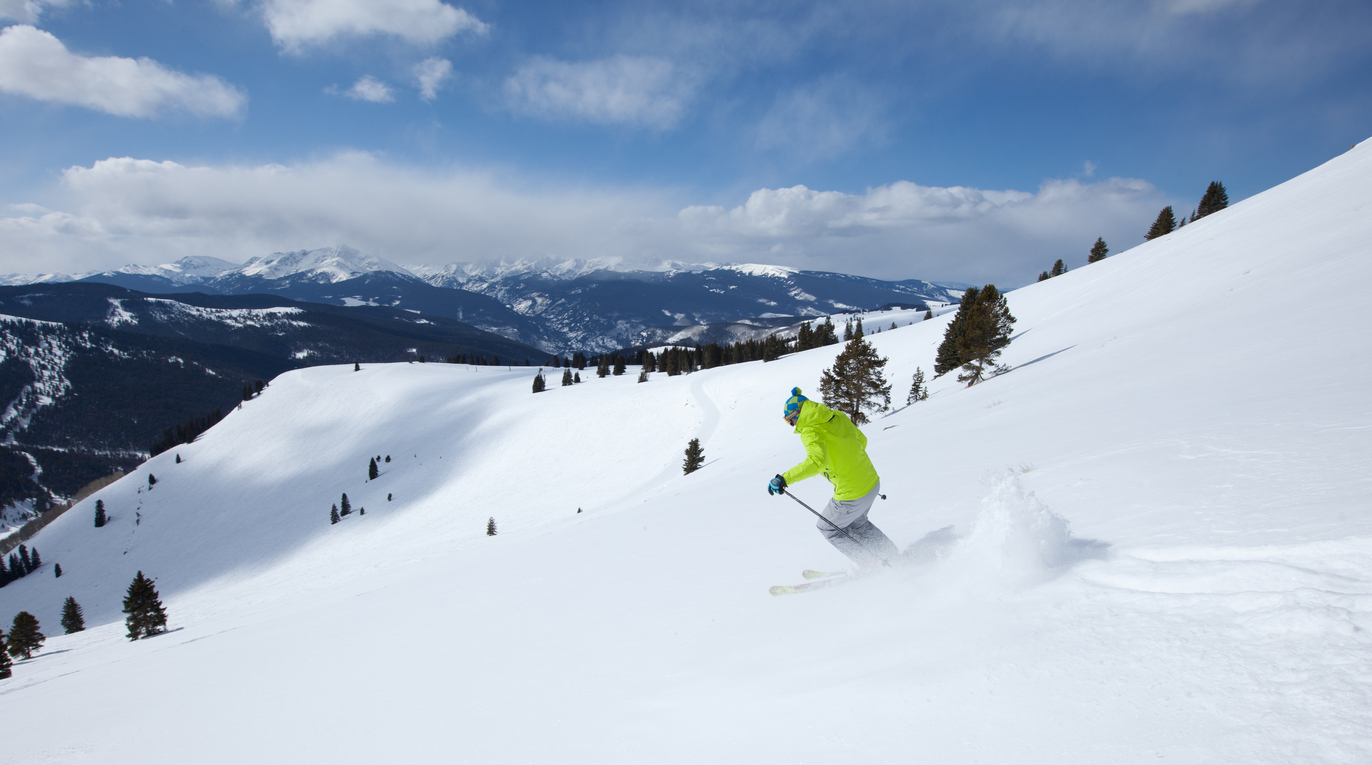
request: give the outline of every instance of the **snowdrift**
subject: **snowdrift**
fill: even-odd
[[[1154,762],[1366,762],[1372,757],[1372,677],[1365,671],[1372,627],[1372,410],[1365,398],[1372,357],[1357,300],[1304,301],[1372,278],[1372,146],[1363,145],[1313,171],[1158,240],[1009,295],[1017,333],[1004,358],[1012,372],[967,390],[948,377],[933,381],[931,399],[893,412],[864,428],[887,495],[871,515],[913,561],[897,572],[811,595],[771,599],[767,585],[798,582],[801,569],[843,566],[795,503],[765,495],[766,480],[800,459],[800,445],[779,419],[790,386],[813,392],[838,347],[637,384],[633,373],[531,395],[532,371],[431,364],[314,368],[285,374],[196,442],[161,455],[72,510],[32,539],[46,567],[0,591],[0,619],[29,609],[50,635],[46,647],[0,685],[8,759],[15,762],[460,761],[487,762]],[[877,314],[866,323],[883,356],[900,401],[917,366],[929,373],[946,321]],[[157,579],[174,631],[134,644],[123,639],[119,598],[138,569]],[[90,630],[60,637],[58,609],[69,594],[84,605]],[[681,476],[682,449],[692,436],[703,441],[706,467]],[[828,487],[817,478],[792,487],[807,502],[822,503]],[[346,492],[356,513],[331,526],[327,512]],[[102,530],[90,522],[98,498],[112,517]],[[381,456],[381,477],[367,481],[367,459]]]

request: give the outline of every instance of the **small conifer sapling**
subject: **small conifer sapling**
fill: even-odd
[[[40,630],[40,625],[37,619],[27,611],[21,611],[14,618],[7,641],[7,650],[10,656],[16,659],[29,659],[44,643],[45,637]]]
[[[64,602],[61,618],[60,622],[64,629],[66,634],[71,634],[85,630],[83,612],[81,607],[73,597],[69,596]]]
[[[62,569],[60,564],[54,564],[54,570],[55,578],[60,578],[62,575]]]
[[[497,529],[495,519],[492,517],[490,517],[486,528],[486,532],[487,536],[493,536],[497,535]]]
[[[913,376],[911,388],[907,397],[907,405],[922,401],[928,398],[928,393],[922,368],[917,367],[916,371]]]
[[[379,471],[375,458],[369,460],[368,475],[368,480],[376,480],[379,476]]]
[[[123,611],[126,615],[126,625],[129,639],[133,640],[158,634],[165,631],[167,618],[165,610],[152,580],[146,577],[140,570],[130,585],[123,603]]]
[[[704,454],[698,438],[693,438],[689,441],[685,451],[685,457],[683,465],[684,474],[689,474],[694,472],[700,468],[704,463]]]
[[[331,506],[330,519],[331,524],[336,524],[340,522],[340,518],[337,505],[334,504]]]
[[[352,513],[352,509],[349,500],[345,492],[344,494],[343,492],[339,506],[339,512],[340,516],[345,516]]]
[[[98,499],[95,506],[94,526],[97,528],[103,527],[107,521],[105,506],[103,500]]]

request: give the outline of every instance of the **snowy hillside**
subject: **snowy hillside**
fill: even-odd
[[[765,494],[764,483],[803,454],[779,413],[791,385],[812,393],[838,346],[637,384],[633,373],[530,394],[530,371],[429,364],[323,367],[287,372],[195,443],[161,455],[72,510],[32,539],[45,568],[0,590],[0,624],[23,608],[36,614],[50,638],[0,686],[8,763],[353,762],[987,763],[1372,762],[1372,476],[1372,409],[1366,398],[1372,355],[1357,300],[1292,304],[1291,294],[1319,294],[1372,280],[1372,142],[1294,180],[1126,253],[1009,294],[1017,336],[1003,358],[1013,371],[969,390],[941,377],[929,399],[865,427],[886,496],[871,518],[920,563],[836,589],[776,599],[766,589],[842,563],[797,503]],[[872,335],[901,402],[917,365],[929,373],[948,316]],[[157,578],[173,632],[134,644],[123,639],[119,600],[137,570]],[[60,636],[58,609],[69,594],[85,606],[88,631]],[[690,437],[702,439],[705,468],[683,477],[681,452]],[[330,526],[327,511],[344,493],[367,511]],[[792,487],[799,498],[818,506],[829,487],[818,477]],[[96,530],[91,523],[96,498],[109,506],[111,524]],[[382,456],[381,477],[366,481],[367,460]]]

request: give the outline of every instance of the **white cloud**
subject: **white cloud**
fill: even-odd
[[[452,67],[451,62],[445,59],[434,57],[422,61],[412,69],[420,90],[421,98],[426,101],[431,101],[435,99],[438,91],[446,80],[451,77]]]
[[[240,261],[256,255],[343,242],[397,262],[424,263],[523,258],[617,258],[639,263],[667,260],[759,262],[894,278],[937,278],[1024,284],[1059,257],[1082,262],[1097,236],[1104,236],[1115,252],[1137,243],[1164,201],[1147,182],[1116,179],[1097,183],[1052,180],[1034,192],[925,187],[903,181],[853,194],[796,187],[758,190],[739,206],[683,206],[668,193],[646,189],[556,189],[529,191],[524,181],[459,170],[437,171],[387,163],[370,154],[352,153],[309,164],[201,167],[118,157],[64,171],[59,200],[44,200],[44,206],[12,205],[0,212],[0,273],[76,272],[131,263],[163,263],[196,253]]]
[[[692,78],[671,62],[660,58],[617,55],[603,60],[575,63],[539,58],[523,66],[505,82],[505,90],[510,108],[518,112],[549,119],[570,119],[600,124],[618,124],[665,129],[673,127],[682,117],[693,90]]]
[[[764,149],[783,148],[810,158],[833,157],[846,153],[862,144],[885,144],[887,134],[881,99],[859,86],[839,78],[828,78],[778,95],[771,108],[758,127],[757,146]]]
[[[263,0],[260,7],[267,26],[275,42],[287,50],[297,52],[307,46],[321,44],[336,38],[392,35],[411,43],[430,45],[462,32],[483,35],[488,33],[489,26],[467,11],[436,0]]]
[[[184,111],[198,116],[233,117],[241,111],[248,99],[241,91],[216,77],[208,75],[187,75],[171,70],[148,58],[87,57],[72,53],[54,35],[27,25],[16,25],[0,30],[0,91],[49,102],[77,105],[121,116],[151,118],[168,111]]]
[[[390,102],[394,100],[390,87],[384,82],[370,75],[364,75],[355,82],[353,86],[341,94],[353,99],[377,103]]]
[[[74,0],[0,0],[0,20],[8,19],[31,24],[37,22],[44,11],[48,8],[61,8],[72,4]]]

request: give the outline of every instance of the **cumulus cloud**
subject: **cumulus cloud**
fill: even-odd
[[[1024,284],[1059,257],[1083,261],[1096,236],[1104,236],[1116,252],[1136,243],[1164,201],[1146,182],[1118,179],[1097,183],[1050,181],[1035,191],[935,188],[902,181],[856,194],[804,188],[759,189],[738,206],[684,206],[672,194],[645,189],[529,189],[524,180],[454,169],[438,171],[389,163],[369,154],[351,153],[308,164],[211,167],[117,157],[64,171],[59,203],[12,205],[0,215],[0,272],[38,273],[112,267],[130,262],[162,263],[195,253],[239,261],[264,253],[346,243],[397,262],[434,264],[505,258],[621,258],[627,262],[760,262],[891,278],[925,278]]]
[[[436,0],[263,0],[260,8],[269,31],[276,43],[289,51],[297,52],[305,47],[324,43],[336,38],[390,35],[415,44],[431,45],[463,32],[481,35],[488,34],[489,26],[467,11]]]
[[[327,88],[326,92],[343,95],[354,100],[366,101],[376,103],[392,102],[394,98],[391,88],[384,82],[370,75],[364,75],[357,80],[352,87],[345,91],[339,91],[334,87]]]
[[[199,116],[230,117],[239,114],[248,100],[241,91],[216,77],[208,75],[188,75],[171,70],[148,58],[86,57],[70,52],[62,42],[48,32],[26,25],[16,25],[0,30],[0,91],[49,102],[81,106],[120,116],[151,118],[169,111],[181,111]]]
[[[452,70],[452,63],[445,59],[434,57],[423,61],[413,67],[413,72],[420,90],[421,100],[430,101],[435,99],[438,91],[446,80],[450,78]]]
[[[900,278],[908,277],[1024,281],[1054,259],[1079,249],[1083,256],[1096,235],[1114,238],[1115,245],[1137,243],[1136,229],[1161,200],[1156,188],[1144,181],[1116,178],[1089,185],[1075,180],[1048,180],[1035,192],[948,187],[928,187],[904,181],[869,189],[863,194],[813,190],[804,186],[756,191],[739,207],[689,206],[677,215],[686,238],[718,259],[737,260],[768,253],[771,261],[806,268],[850,270],[860,263],[862,273]]]
[[[551,120],[569,119],[607,125],[617,124],[665,129],[675,126],[682,117],[693,90],[691,78],[672,62],[660,58],[617,55],[606,59],[576,63],[539,58],[524,65],[504,82],[508,105],[514,111]]]

